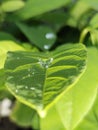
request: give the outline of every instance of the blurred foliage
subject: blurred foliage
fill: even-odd
[[[97,73],[98,69],[97,65],[98,57],[98,49],[97,51],[98,43],[98,0],[92,0],[94,1],[86,0],[26,0],[0,0],[0,100],[6,97],[12,99],[14,98],[10,93],[9,89],[5,86],[6,76],[7,76],[5,71],[4,66],[8,51],[14,52],[18,50],[19,51],[24,51],[26,55],[25,56],[26,58],[25,63],[27,60],[28,52],[31,53],[36,54],[40,56],[45,59],[43,63],[45,64],[45,62],[47,55],[50,56],[52,51],[54,52],[54,55],[64,51],[64,53],[66,49],[65,45],[69,43],[73,43],[74,44],[79,43],[83,43],[87,48],[88,53],[87,62],[87,66],[81,77],[77,82],[73,84],[73,87],[68,90],[68,92],[62,94],[63,96],[55,102],[47,112],[45,118],[40,118],[34,109],[32,109],[25,105],[18,102],[14,103],[13,109],[10,118],[13,121],[18,125],[27,127],[30,126],[34,129],[43,130],[97,130],[98,120],[98,116],[97,112],[98,102],[97,94],[98,78]],[[74,53],[75,49],[72,44],[72,46],[70,51],[70,55]],[[77,58],[73,60],[71,56],[70,60],[75,61],[74,63],[78,62],[80,59]],[[60,62],[60,65],[64,64],[63,57],[63,54],[60,58],[63,62]],[[13,60],[14,62],[9,66],[13,66],[17,61]],[[79,48],[76,51],[78,56],[80,54],[78,50]],[[62,45],[65,50],[64,50],[59,48]],[[72,81],[76,80],[75,77],[70,77],[74,80]],[[43,52],[43,57],[42,55],[40,52]],[[53,51],[58,47],[56,51]],[[20,70],[22,68],[17,68]]]

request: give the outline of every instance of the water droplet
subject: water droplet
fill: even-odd
[[[54,61],[53,60],[53,58],[50,58],[50,62]]]
[[[50,45],[44,45],[44,49],[48,50],[50,47]]]
[[[53,58],[49,58],[51,59],[43,59],[43,60],[41,59],[40,58],[38,63],[45,68],[48,68],[51,63],[53,60]]]
[[[54,33],[48,33],[45,35],[46,39],[54,39],[55,37]]]
[[[40,58],[38,63],[42,66],[43,66],[44,61],[43,63],[42,58],[41,60]]]
[[[35,90],[35,88],[33,87],[29,88],[32,90]]]
[[[16,89],[16,93],[18,93],[18,89]]]
[[[48,68],[50,66],[46,65],[45,64],[45,68]]]

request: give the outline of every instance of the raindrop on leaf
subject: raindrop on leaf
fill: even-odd
[[[50,45],[44,45],[44,49],[48,50],[49,48],[50,50]]]
[[[50,66],[46,65],[45,68],[48,68]]]
[[[35,90],[35,88],[33,87],[29,88],[32,90]]]
[[[54,39],[55,37],[56,36],[52,33],[48,33],[45,35],[46,39]]]

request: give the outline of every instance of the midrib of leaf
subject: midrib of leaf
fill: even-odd
[[[43,87],[42,100],[42,104],[44,104],[44,97],[45,87],[47,75],[47,71],[45,71],[45,77]],[[44,108],[43,106],[43,110],[39,111],[40,116],[43,117],[45,116],[46,112],[44,109]],[[46,68],[45,70],[47,70]]]

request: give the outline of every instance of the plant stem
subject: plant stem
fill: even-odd
[[[88,27],[86,28],[82,31],[80,36],[79,43],[84,43],[85,38],[88,32],[90,32],[91,29],[92,28]]]

